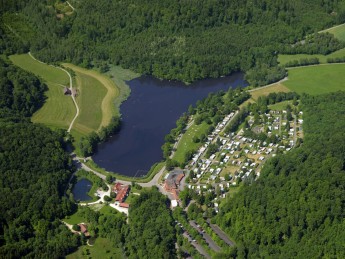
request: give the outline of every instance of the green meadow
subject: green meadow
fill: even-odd
[[[209,126],[206,122],[204,122],[199,125],[194,124],[190,127],[187,130],[183,135],[180,140],[175,153],[174,154],[173,159],[180,163],[184,163],[185,154],[189,151],[193,150],[197,150],[201,145],[201,143],[194,143],[193,138],[196,137],[200,138],[201,135],[206,133]]]
[[[341,58],[345,57],[345,49],[341,49],[328,55],[322,55],[318,54],[314,55],[305,54],[285,55],[280,55],[278,56],[278,60],[279,64],[284,65],[289,62],[291,61],[303,59],[318,58],[321,64],[322,63],[327,63],[327,59],[330,58]]]
[[[341,24],[343,25],[336,26],[323,31],[321,32],[328,32],[332,34],[337,38],[340,40],[345,41],[345,24]]]
[[[113,116],[119,114],[119,105],[123,99],[127,98],[129,94],[129,90],[124,81],[136,77],[137,75],[127,70],[116,67],[112,67],[106,76],[94,70],[87,70],[71,64],[63,64],[63,66],[74,71],[73,88],[77,89],[77,95],[76,99],[80,112],[72,128],[71,132],[75,140],[79,141],[81,137],[86,135],[93,131],[97,131],[103,126],[107,126]],[[48,91],[46,91],[46,100],[42,108],[37,111],[32,117],[32,122],[44,124],[52,128],[59,128],[68,129],[68,128],[76,113],[76,109],[71,97],[63,95],[63,86],[69,86],[69,78],[66,72],[58,68],[40,62],[34,59],[27,54],[15,55],[10,56],[10,60],[17,66],[38,76],[48,87]],[[116,101],[117,105],[113,105]]]
[[[305,93],[315,95],[338,91],[345,90],[345,64],[328,64],[330,65],[325,65],[305,67],[295,68],[289,69],[288,74],[288,80],[282,83],[284,85],[292,91],[299,93]]]
[[[21,55],[13,55],[9,57],[12,62],[23,69],[32,73],[41,78],[48,87],[48,91],[46,91],[46,100],[42,108],[35,113],[32,117],[32,122],[37,123],[41,123],[53,128],[59,128],[68,129],[68,127],[76,113],[76,109],[71,98],[63,94],[63,86],[69,86],[69,77],[63,70],[41,63],[33,59],[27,54],[23,54]]]
[[[113,242],[108,239],[99,237],[97,237],[92,245],[93,246],[85,245],[79,247],[77,251],[71,254],[66,256],[67,259],[74,259],[91,258],[95,259],[112,258],[116,258],[120,259],[124,257],[120,248],[116,248],[113,243]]]

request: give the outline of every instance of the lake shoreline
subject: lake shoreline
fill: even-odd
[[[98,145],[98,149],[92,158],[98,170],[103,167],[105,171],[116,172],[120,172],[114,175],[121,175],[128,180],[128,177],[139,180],[147,179],[147,174],[152,165],[162,160],[162,152],[160,148],[164,141],[164,137],[169,131],[175,127],[176,120],[185,112],[187,112],[189,105],[195,105],[196,102],[206,97],[209,93],[228,90],[229,87],[246,87],[249,85],[244,80],[242,73],[234,73],[232,75],[215,79],[207,79],[199,81],[189,85],[179,81],[162,80],[151,76],[144,75],[125,82],[131,90],[131,94],[120,104],[121,121],[123,126],[120,132],[111,137],[109,140]],[[133,162],[137,164],[137,168],[129,166],[124,166],[125,163],[131,164]],[[154,150],[146,147],[155,145]],[[148,152],[139,151],[143,148]],[[147,123],[143,117],[147,117]],[[114,144],[116,148],[110,148]],[[132,147],[137,151],[131,151]],[[116,144],[119,140],[120,144]]]

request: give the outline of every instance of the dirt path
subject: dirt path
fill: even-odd
[[[75,8],[68,2],[70,1],[66,1],[67,4],[71,7],[74,12],[75,10]]]
[[[248,90],[248,92],[252,92],[257,91],[262,89],[267,88],[274,85],[281,83],[282,83],[288,80],[288,77],[286,77],[281,80],[277,82],[267,85],[260,87],[255,88],[250,90]]]
[[[39,60],[34,57],[31,53],[32,52],[28,52],[29,56],[34,60],[42,64],[48,65],[55,68],[59,69],[65,72],[68,76],[70,81],[69,86],[70,91],[73,92],[73,82],[72,77],[69,72],[65,69],[57,66],[50,65]],[[76,108],[76,114],[72,121],[71,122],[67,131],[68,132],[70,132],[76,119],[79,115],[79,108],[75,99],[75,97],[72,93],[71,96]]]
[[[98,130],[106,126],[110,123],[111,119],[113,116],[113,109],[115,109],[113,102],[114,99],[118,97],[120,92],[119,87],[115,85],[113,81],[109,78],[100,74],[97,71],[89,70],[84,69],[71,64],[63,64],[64,66],[69,68],[79,73],[84,74],[93,78],[100,82],[100,84],[104,86],[107,91],[106,95],[105,96],[102,101],[101,107],[102,113],[102,119],[100,124]]]

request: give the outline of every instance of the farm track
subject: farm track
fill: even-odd
[[[73,93],[73,82],[72,77],[69,72],[65,69],[57,66],[51,65],[48,64],[41,61],[37,59],[29,52],[29,56],[34,60],[42,64],[48,65],[55,68],[59,69],[63,71],[68,75],[70,82],[70,86],[69,88],[71,92],[72,93]],[[72,121],[71,122],[67,131],[69,134],[71,130],[76,119],[79,115],[79,108],[75,99],[75,96],[72,94],[71,95],[71,96],[76,108],[76,114]]]

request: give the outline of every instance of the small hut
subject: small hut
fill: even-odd
[[[64,87],[63,91],[64,95],[71,95],[71,90],[69,88],[65,87]]]
[[[80,227],[80,232],[84,234],[86,238],[90,237],[90,235],[87,229],[87,226],[84,224],[82,223],[77,225],[81,226]]]

